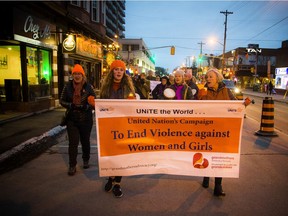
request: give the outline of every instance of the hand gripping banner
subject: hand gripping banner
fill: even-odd
[[[109,100],[95,99],[96,130],[98,148],[99,176],[125,176],[149,174],[165,174],[195,176],[226,177],[239,178],[240,149],[244,112],[245,108],[242,101],[198,101],[148,100]]]

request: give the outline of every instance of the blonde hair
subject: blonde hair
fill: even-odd
[[[178,74],[184,77],[185,72],[182,70],[176,70],[174,74],[175,77],[175,74]]]
[[[222,82],[224,78],[222,74],[219,72],[217,68],[211,68],[206,72],[205,79],[207,79],[207,74],[210,72],[214,72],[216,76],[217,82],[220,83]]]
[[[174,74],[175,77],[176,74],[180,74],[178,75],[182,76],[182,84],[185,83],[185,77],[184,76],[185,72],[182,70],[176,70]]]

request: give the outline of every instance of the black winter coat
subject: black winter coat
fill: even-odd
[[[72,108],[73,96],[74,92],[73,81],[69,81],[64,87],[60,97],[60,104],[68,110],[68,120],[74,121],[77,122],[89,122],[93,121],[93,118],[92,111],[94,108],[88,102],[88,97],[93,95],[96,99],[96,95],[91,85],[87,83],[84,84],[82,89],[81,92],[81,105],[84,106],[80,109],[74,109]]]

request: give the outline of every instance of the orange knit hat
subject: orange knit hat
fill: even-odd
[[[126,66],[124,62],[120,60],[114,60],[111,64],[110,69],[111,71],[115,68],[119,67],[124,69],[125,70],[126,70]]]
[[[79,64],[75,64],[73,70],[72,69],[72,74],[76,72],[81,73],[84,77],[85,75],[85,73],[83,67]]]

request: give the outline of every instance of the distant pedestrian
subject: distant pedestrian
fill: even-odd
[[[174,74],[174,84],[171,85],[165,89],[164,95],[166,99],[183,100],[192,100],[194,99],[191,88],[185,83],[184,74],[185,72],[182,70],[177,70]],[[174,91],[170,91],[171,88]],[[169,93],[169,95],[166,94]]]
[[[174,74],[169,74],[169,81],[171,85],[174,84],[174,80],[175,80]]]
[[[237,100],[233,94],[225,85],[222,81],[223,77],[216,68],[213,68],[208,70],[205,76],[206,81],[205,88],[207,88],[207,90],[203,88],[199,90],[198,98],[201,100]],[[222,188],[222,177],[215,177],[214,195],[217,196],[225,196],[225,194]],[[204,177],[203,180],[202,185],[205,189],[209,187],[209,177]]]
[[[155,82],[156,81],[161,81],[161,77],[158,75],[157,74]]]
[[[164,99],[164,95],[163,94],[165,89],[169,86],[170,86],[169,78],[167,76],[163,76],[161,79],[161,83],[157,84],[155,88],[153,89],[152,94],[153,99]]]
[[[100,98],[103,99],[129,99],[134,98],[136,97],[133,82],[130,76],[125,73],[126,67],[125,63],[123,61],[119,60],[114,60],[110,66],[110,70],[107,76],[104,81],[100,91]],[[122,178],[122,176],[110,176],[104,188],[106,192],[110,192],[112,190],[113,193],[115,197],[119,198],[123,196],[123,194],[120,185]]]
[[[149,80],[155,81],[156,79],[156,77],[154,75],[152,70],[149,70],[147,73],[146,79]]]
[[[269,95],[271,95],[274,88],[274,87],[272,82],[271,79],[268,85],[268,89],[267,94],[267,96],[269,91]]]
[[[90,150],[90,136],[93,124],[93,116],[92,111],[94,108],[93,102],[96,96],[91,84],[87,83],[85,74],[84,70],[81,65],[77,64],[76,63],[72,71],[72,80],[65,85],[61,94],[60,100],[60,104],[68,110],[67,121],[67,129],[69,144],[68,150],[69,156],[69,166],[68,175],[73,175],[76,173],[76,169],[78,150],[79,140],[82,146],[82,150],[83,168],[85,169],[89,168]]]
[[[199,89],[197,85],[193,80],[193,76],[191,72],[189,71],[190,72],[186,72],[184,75],[185,79],[185,83],[191,88],[193,97],[195,98],[193,99],[198,99],[198,93]]]
[[[134,81],[134,84],[137,95],[138,93],[140,97],[140,99],[149,99],[150,97],[150,91],[151,93],[150,84],[150,80],[146,79],[146,75],[143,71],[143,73],[141,73],[136,81]]]

